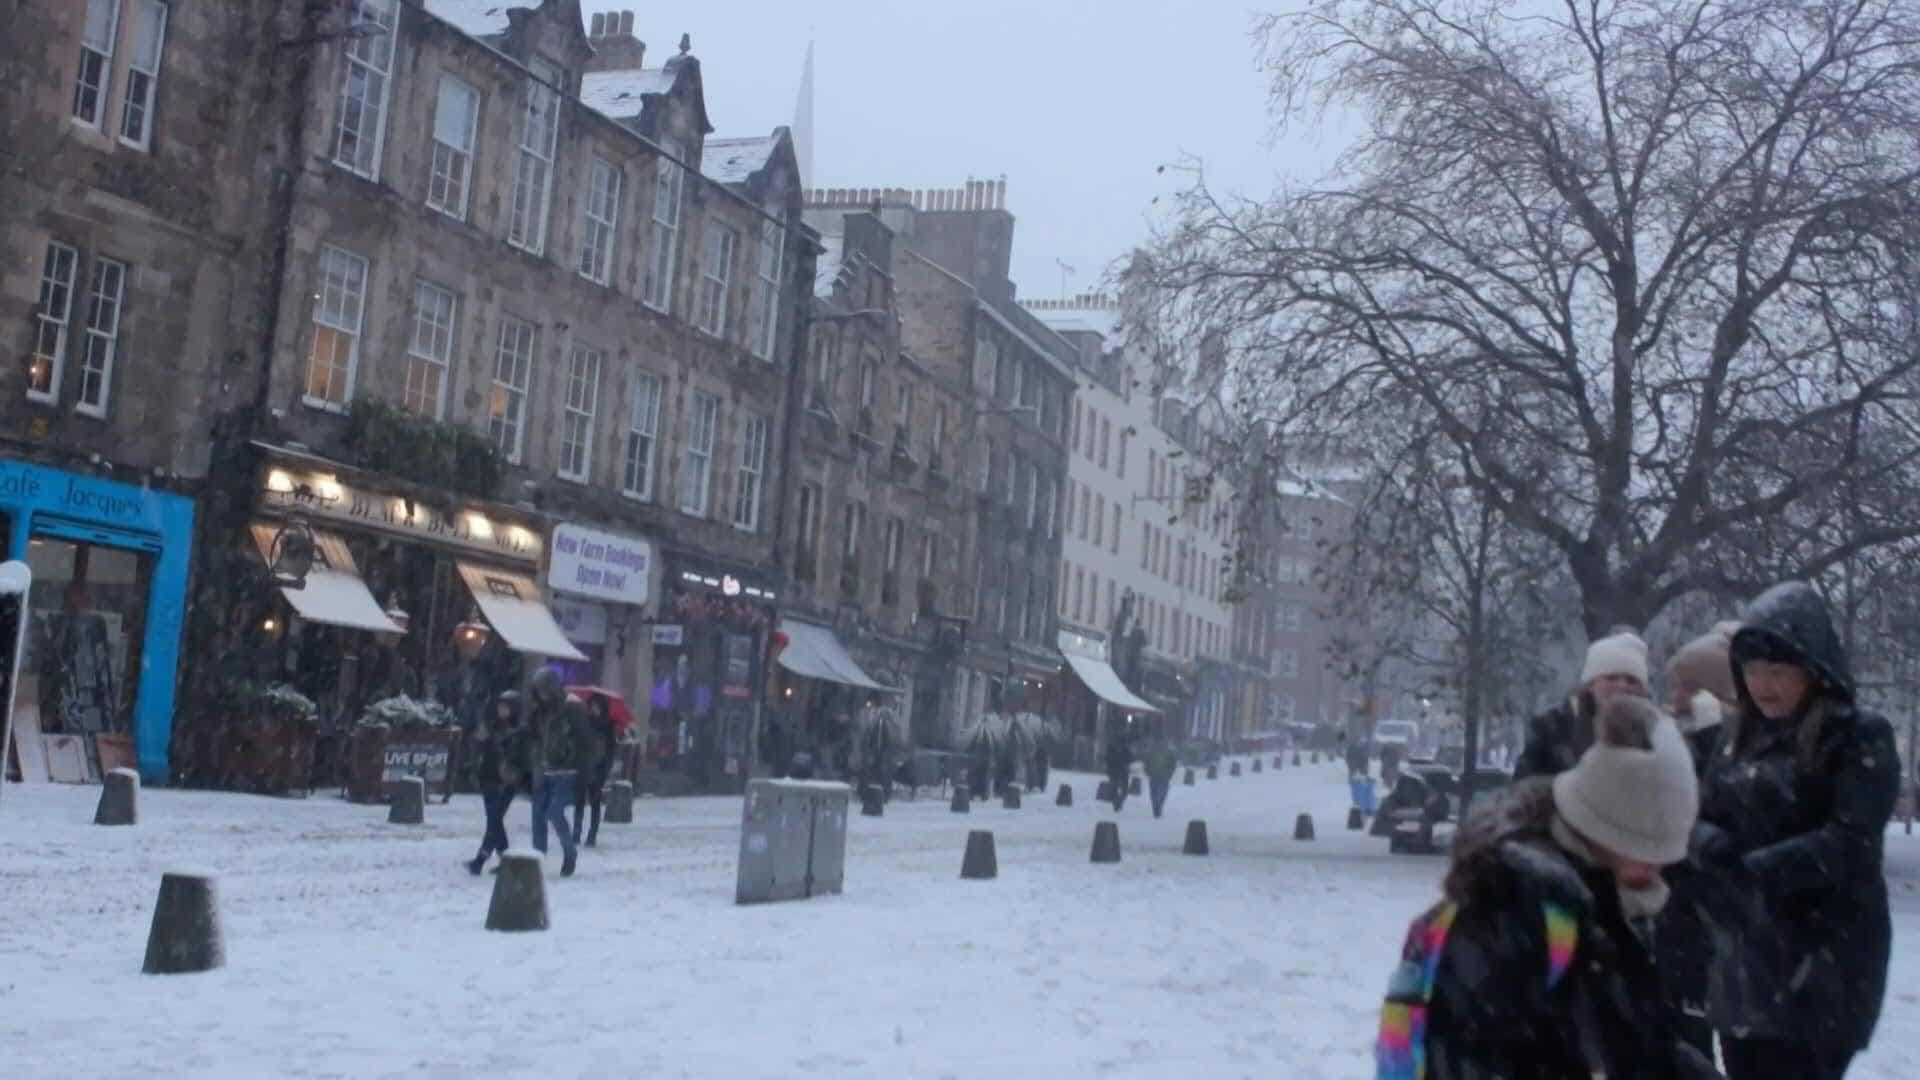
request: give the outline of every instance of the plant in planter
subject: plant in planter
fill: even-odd
[[[402,693],[370,705],[358,720],[358,726],[385,726],[392,729],[411,728],[445,728],[453,725],[455,718],[451,710],[435,701],[416,699]]]
[[[313,721],[318,713],[316,702],[288,684],[280,683],[255,693],[255,716],[262,714],[280,716],[299,721]]]

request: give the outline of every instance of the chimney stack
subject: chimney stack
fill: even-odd
[[[634,71],[643,68],[645,44],[633,36],[634,12],[628,11],[597,13],[590,18],[589,38],[595,54],[589,66],[589,71]]]

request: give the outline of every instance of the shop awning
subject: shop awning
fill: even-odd
[[[1129,711],[1159,713],[1160,709],[1132,693],[1108,664],[1101,660],[1063,653],[1066,660],[1085,685],[1100,698],[1115,706]]]
[[[568,641],[549,608],[540,599],[539,591],[532,578],[515,571],[462,561],[457,567],[486,620],[512,650],[557,659],[583,661],[588,658]]]
[[[802,676],[884,693],[900,692],[875,682],[847,652],[832,630],[823,626],[782,618],[778,629],[788,637],[788,644],[779,656],[780,666]]]
[[[317,623],[382,633],[405,634],[405,629],[390,619],[360,577],[345,541],[336,534],[316,529],[313,533],[316,557],[301,589],[283,588],[282,593],[301,618]],[[262,556],[271,565],[277,526],[255,521],[250,530]]]

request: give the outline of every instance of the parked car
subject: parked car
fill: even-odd
[[[1418,734],[1418,727],[1412,721],[1394,720],[1381,720],[1374,726],[1373,741],[1376,747],[1396,746],[1400,748],[1403,761],[1408,758]]]
[[[1398,781],[1381,805],[1370,834],[1389,838],[1389,852],[1397,854],[1442,854],[1449,848],[1461,814],[1462,777],[1442,764],[1427,762],[1409,762],[1402,771]],[[1472,789],[1476,798],[1504,787],[1512,781],[1510,772],[1485,766],[1474,771]]]

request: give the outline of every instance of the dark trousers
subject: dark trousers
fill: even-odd
[[[482,843],[478,856],[483,861],[492,854],[508,850],[509,841],[505,823],[505,817],[513,798],[514,793],[511,787],[483,789],[482,795],[486,818],[486,825]]]
[[[599,778],[582,775],[574,794],[574,816],[572,824],[572,837],[576,843],[581,842],[583,822],[589,809],[591,816],[591,826],[585,833],[585,844],[593,847],[597,841],[597,831],[602,817],[604,782]]]
[[[1722,1050],[1727,1080],[1784,1080],[1789,1077],[1799,1080],[1841,1080],[1856,1052],[1803,1043],[1769,1039],[1722,1039]]]
[[[1154,818],[1160,818],[1171,787],[1171,775],[1165,776],[1148,776],[1149,792],[1153,814]]]
[[[1116,773],[1109,772],[1110,792],[1115,811],[1121,810],[1128,795],[1129,774],[1124,771]]]

